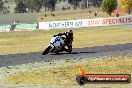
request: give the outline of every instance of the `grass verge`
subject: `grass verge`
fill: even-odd
[[[54,34],[58,34],[60,32],[64,32],[69,29],[60,30],[62,29],[58,30],[47,30],[49,31],[38,30],[30,32],[16,32],[0,33],[0,54],[10,54],[19,53],[36,52],[43,51],[43,50],[48,44],[50,40]],[[121,44],[132,43],[132,29],[130,28],[125,28],[121,26],[110,26],[108,27],[98,27],[82,28],[74,29],[74,37],[73,48],[93,47],[96,46],[112,45]]]
[[[79,61],[71,61],[65,60],[65,65],[64,65],[60,67],[54,67],[54,66],[51,68],[38,68],[34,70],[28,69],[27,70],[27,71],[17,73],[17,74],[8,75],[7,79],[6,77],[6,82],[14,84],[33,84],[31,85],[35,84],[44,85],[59,86],[78,86],[78,84],[76,82],[75,78],[78,71],[78,66],[82,65],[85,69],[88,75],[89,74],[132,74],[132,56],[113,56],[109,57],[103,57],[91,59],[83,59]],[[107,84],[105,85],[114,86],[130,86],[132,87],[131,83],[129,84]],[[91,85],[93,85],[97,86],[99,85],[93,84]],[[104,86],[104,84],[101,85]],[[58,62],[57,64],[59,64]],[[89,86],[88,84],[87,86]]]

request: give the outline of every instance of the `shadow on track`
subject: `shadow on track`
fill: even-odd
[[[97,52],[73,52],[69,53],[65,52],[62,52],[58,54],[50,53],[50,55],[59,55],[68,54],[66,55],[71,54],[79,54],[83,53],[86,54],[95,53]]]

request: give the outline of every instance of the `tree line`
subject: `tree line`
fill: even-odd
[[[26,10],[28,9],[28,12],[34,12],[35,11],[36,12],[40,12],[40,10],[43,6],[45,9],[45,13],[47,10],[54,11],[55,11],[56,8],[55,7],[57,2],[63,2],[66,0],[57,0],[59,1],[55,0],[15,0],[16,5],[15,12],[19,12],[17,13],[22,12],[27,12]],[[68,3],[72,5],[74,8],[75,9],[79,8],[79,6],[80,8],[79,3],[82,2],[84,3],[82,7],[83,9],[88,8],[92,5],[92,6],[96,7],[100,7],[102,0],[68,0]]]
[[[32,12],[30,13],[35,12],[41,12],[39,11],[43,8],[41,7],[45,7],[45,12],[47,7],[49,9],[52,11],[55,11],[55,8],[56,0],[15,0],[16,5],[15,12],[15,13],[19,13]]]
[[[43,7],[45,8],[45,12],[50,10],[51,11],[55,11],[56,9],[56,7],[55,7],[58,1],[59,2],[63,2],[68,1],[68,2],[72,7],[73,5],[73,9],[82,8],[80,9],[85,9],[91,7],[89,6],[100,7],[101,3],[102,0],[14,0],[14,1],[16,5],[15,10],[14,8],[15,13],[26,13],[30,12],[28,13],[32,12],[30,13],[35,12],[40,12],[40,11]],[[4,4],[5,3],[1,0],[0,1],[0,8],[2,8]],[[83,4],[81,8],[79,5],[79,3],[82,2]]]
[[[120,1],[121,5],[121,8],[128,12],[130,15],[130,13],[132,9],[132,0],[69,0],[68,1],[68,2],[70,5],[73,6],[73,9],[82,8],[80,9],[85,9],[90,8],[90,6],[96,7],[100,7],[103,9],[101,10],[109,14],[110,16],[114,9],[115,10],[117,7],[117,1]],[[14,8],[15,13],[27,13],[40,12],[40,11],[43,7],[45,8],[45,12],[48,11],[54,11],[56,10],[56,6],[57,2],[62,2],[67,1],[67,0],[14,0],[14,1],[16,5],[15,10]],[[3,11],[5,7],[4,6],[4,2],[1,0],[0,1],[0,12],[2,12]],[[79,4],[81,2],[82,3],[83,3],[81,8]],[[9,0],[4,0],[7,1]]]

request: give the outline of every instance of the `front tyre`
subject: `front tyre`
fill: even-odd
[[[52,47],[50,46],[48,46],[42,54],[43,55],[44,55],[48,54],[50,50]]]

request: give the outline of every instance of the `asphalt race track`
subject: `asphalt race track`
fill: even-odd
[[[123,44],[113,45],[101,46],[89,47],[79,48],[75,48],[74,47],[73,52],[72,54],[68,54],[64,52],[58,55],[52,54],[51,53],[46,55],[42,55],[41,56],[42,52],[36,52],[26,53],[14,54],[4,55],[0,55],[0,67],[10,66],[17,65],[25,64],[30,63],[45,61],[46,62],[53,60],[69,59],[79,59],[93,57],[107,56],[116,55],[121,55],[132,54],[132,43],[127,43],[129,44]]]

